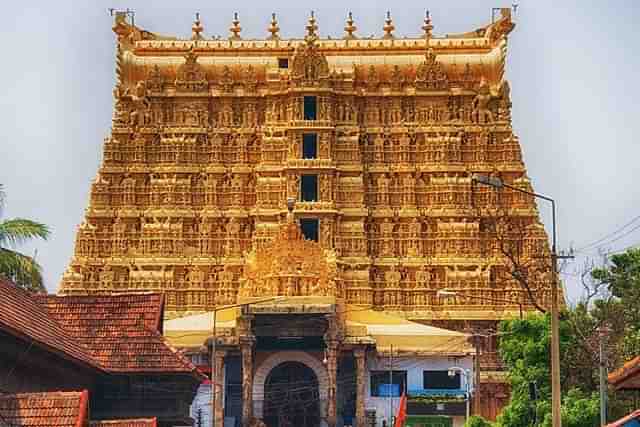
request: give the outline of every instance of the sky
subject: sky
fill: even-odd
[[[4,217],[24,217],[44,222],[52,228],[50,240],[21,247],[25,253],[35,254],[43,267],[46,289],[55,293],[63,272],[72,256],[76,228],[82,221],[88,201],[91,180],[95,177],[101,160],[103,139],[109,134],[113,104],[112,93],[115,75],[115,41],[108,9],[134,9],[136,24],[149,31],[189,37],[195,13],[199,11],[207,36],[227,35],[234,11],[239,13],[244,38],[265,38],[272,11],[277,14],[282,37],[301,37],[310,9],[315,10],[321,36],[342,37],[346,14],[352,10],[360,36],[381,35],[386,11],[390,9],[398,36],[419,36],[425,9],[431,10],[435,35],[473,30],[490,22],[492,7],[511,7],[511,2],[474,0],[406,1],[257,1],[237,0],[233,2],[133,0],[125,1],[23,1],[4,2],[0,38],[3,42],[3,58],[0,72],[0,180],[8,194]],[[640,243],[640,179],[640,147],[636,142],[640,129],[639,33],[640,1],[534,1],[519,1],[515,17],[516,29],[510,34],[506,77],[511,83],[514,132],[519,136],[528,172],[536,191],[557,200],[559,249],[591,247],[576,252],[576,259],[564,268],[563,277],[570,303],[580,299],[581,286],[577,277],[585,261],[603,251],[617,251]],[[550,208],[544,203],[538,207],[550,234]]]

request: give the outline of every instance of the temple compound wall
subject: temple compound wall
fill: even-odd
[[[474,174],[489,175],[523,190],[531,191],[518,140],[512,129],[510,88],[504,74],[509,34],[514,26],[507,8],[497,20],[472,32],[435,37],[430,17],[426,16],[421,37],[396,39],[392,17],[386,17],[383,38],[359,38],[351,15],[343,39],[320,38],[316,17],[309,18],[304,39],[282,39],[274,15],[266,40],[244,40],[236,16],[228,40],[206,38],[199,17],[194,24],[191,39],[163,36],[134,26],[124,13],[117,13],[113,29],[117,39],[113,126],[104,143],[103,162],[93,183],[84,221],[78,229],[74,255],[62,279],[60,292],[69,295],[155,291],[164,293],[168,320],[197,316],[228,305],[245,304],[244,313],[231,320],[213,364],[224,370],[224,359],[237,360],[241,395],[232,406],[216,408],[222,418],[226,410],[240,412],[243,424],[261,413],[257,398],[251,386],[260,358],[268,351],[326,352],[329,383],[325,407],[314,409],[307,416],[333,425],[336,421],[336,380],[341,365],[359,369],[365,382],[366,360],[374,361],[388,344],[415,356],[428,354],[429,339],[414,347],[395,332],[378,334],[379,313],[416,324],[396,324],[399,329],[435,324],[467,332],[481,329],[491,337],[498,321],[550,303],[549,245],[532,196],[516,191],[500,191],[475,183]],[[322,377],[301,362],[288,366],[301,382],[322,384]],[[488,371],[501,370],[492,339],[482,345]],[[276,308],[253,311],[246,308],[258,298],[285,298]],[[272,398],[269,412],[262,410],[268,425],[284,425]],[[353,417],[365,422],[365,389],[357,385],[358,413]],[[482,392],[500,394],[494,375]],[[428,357],[449,357],[451,352],[444,346]],[[348,317],[359,310],[369,313],[357,321]],[[272,384],[285,382],[285,375],[278,371]],[[424,336],[447,335],[436,328]],[[484,415],[495,417],[498,405]]]

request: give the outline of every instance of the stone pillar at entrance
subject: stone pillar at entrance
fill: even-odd
[[[240,343],[240,346],[242,358],[242,376],[243,380],[242,391],[243,400],[242,413],[242,425],[245,427],[249,426],[253,416],[253,348],[255,340],[256,339],[247,337],[242,339]]]
[[[365,387],[366,383],[365,356],[365,349],[354,349],[353,351],[356,362],[356,413],[357,427],[366,427],[365,412],[365,401],[366,391]]]
[[[217,382],[216,384],[212,384],[212,389],[215,390],[215,406],[214,410],[216,423],[215,422],[215,427],[224,427],[224,394],[225,374],[224,376],[225,368],[224,359],[226,355],[226,350],[218,350],[217,348],[215,355],[215,367]]]
[[[324,335],[324,339],[326,347],[326,361],[328,383],[327,396],[327,408],[326,419],[328,427],[335,427],[337,420],[337,364],[339,344],[342,337],[341,336],[336,314],[328,314],[326,317],[328,324],[327,330]]]
[[[242,397],[243,401],[242,410],[242,426],[247,427],[251,422],[253,415],[253,378],[254,374],[253,369],[253,352],[255,341],[252,331],[252,326],[253,316],[244,312],[237,320],[236,330],[238,337],[242,360]]]
[[[327,421],[328,427],[335,427],[337,419],[337,404],[336,400],[337,396],[337,362],[338,344],[334,341],[330,341],[326,343],[327,347],[327,369],[328,379],[327,402]]]

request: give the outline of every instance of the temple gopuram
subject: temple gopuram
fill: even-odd
[[[117,43],[113,122],[85,216],[77,234],[74,256],[62,279],[60,293],[71,296],[151,291],[165,293],[165,335],[178,337],[173,344],[208,359],[216,309],[214,369],[226,378],[215,404],[216,423],[233,416],[237,425],[300,426],[377,425],[393,415],[374,399],[394,396],[394,385],[406,391],[436,389],[445,382],[448,367],[480,357],[479,385],[470,378],[458,378],[458,388],[474,384],[474,411],[494,419],[510,394],[496,350],[496,322],[550,304],[550,270],[534,273],[529,265],[549,255],[547,238],[533,198],[522,193],[477,185],[472,176],[482,173],[531,192],[518,138],[512,131],[510,88],[505,76],[508,36],[514,27],[510,9],[503,9],[492,23],[470,32],[436,37],[428,13],[420,37],[396,38],[392,17],[387,14],[381,38],[360,38],[350,13],[343,38],[320,38],[316,16],[310,16],[303,39],[283,39],[274,14],[265,40],[243,39],[237,15],[226,39],[205,37],[203,24],[197,16],[190,40],[164,36],[134,26],[125,13],[115,13]],[[278,384],[301,382],[318,405],[296,406],[301,396],[282,397]],[[412,368],[396,370],[382,365],[391,357]],[[423,362],[436,368],[423,368],[414,385],[411,369]],[[375,375],[386,368],[394,372],[387,384]],[[486,338],[474,349],[468,337],[480,333]],[[453,412],[449,426],[461,425]]]

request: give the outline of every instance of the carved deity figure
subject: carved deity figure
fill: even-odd
[[[135,205],[135,201],[136,197],[135,190],[136,183],[135,179],[127,174],[121,183],[123,192],[123,204],[127,206]]]
[[[269,123],[273,121],[275,117],[275,101],[272,101],[266,106],[264,114],[265,114],[265,122]]]
[[[301,113],[300,104],[300,99],[298,98],[293,98],[292,103],[292,115],[291,120],[299,120],[300,118]]]
[[[298,198],[299,189],[300,185],[300,177],[297,175],[291,175],[289,176],[288,187],[288,197]]]
[[[240,245],[239,241],[241,236],[240,235],[241,225],[235,217],[231,217],[226,226],[226,254],[229,256],[236,256],[240,255]]]
[[[400,135],[399,139],[400,161],[405,164],[411,160],[410,151],[410,143],[411,141],[408,134],[404,133]]]
[[[327,176],[322,177],[324,178],[321,180],[320,189],[320,200],[326,202],[328,202],[332,200],[332,181],[331,176]]]
[[[499,95],[500,100],[498,106],[498,120],[503,121],[509,121],[511,117],[511,108],[510,87],[509,82],[505,80],[500,88]]]
[[[199,288],[203,287],[204,283],[205,274],[200,268],[194,267],[189,270],[187,274],[187,278],[192,288]]]
[[[328,218],[322,220],[320,241],[322,248],[333,248],[333,238],[334,220]]]
[[[239,164],[246,164],[248,160],[248,142],[247,137],[243,135],[239,135],[236,139],[236,146],[237,160]]]
[[[206,175],[204,182],[205,201],[206,205],[212,206],[216,206],[217,202],[217,188],[218,180],[212,175]]]
[[[234,206],[239,207],[243,205],[244,191],[244,187],[242,177],[238,174],[234,174],[231,180],[231,190],[233,195],[232,198],[232,203]]]
[[[224,268],[218,275],[219,284],[217,292],[217,299],[216,303],[221,305],[234,303],[234,296],[233,292],[235,275],[229,266],[226,264]]]
[[[390,180],[386,174],[382,174],[377,180],[377,188],[378,204],[386,206],[389,202],[389,194]]]
[[[321,135],[320,138],[319,150],[320,158],[330,158],[330,146],[329,137],[326,135]]]
[[[325,98],[321,98],[319,101],[318,106],[319,106],[318,117],[321,120],[329,120],[329,113],[328,115],[329,108],[328,104]]]
[[[112,270],[110,266],[109,267],[108,265],[104,267],[100,273],[100,285],[102,289],[112,289],[115,274]]]
[[[482,79],[479,85],[478,91],[473,101],[473,110],[472,115],[475,122],[480,123],[486,123],[493,122],[493,114],[489,105],[492,98],[489,87],[486,80]]]
[[[144,81],[139,81],[136,85],[131,97],[134,104],[134,109],[130,115],[130,124],[135,127],[145,124],[143,122],[145,113],[150,107],[150,103],[147,97],[147,89]]]
[[[299,142],[294,140],[295,141],[293,141],[289,143],[288,156],[289,159],[299,159],[300,157],[299,151],[300,147],[300,143]]]
[[[416,271],[416,283],[419,289],[424,289],[428,288],[430,280],[432,279],[431,274],[431,272],[427,269],[426,265],[422,265],[420,269]]]
[[[413,174],[409,173],[404,175],[402,179],[403,195],[403,201],[405,205],[411,206],[415,206],[415,179]]]
[[[393,254],[393,242],[392,237],[393,233],[394,225],[389,219],[390,218],[385,218],[380,226],[380,232],[382,240],[381,249],[381,256],[389,256]]]
[[[388,290],[385,291],[384,301],[385,305],[397,305],[400,303],[397,290],[400,286],[402,276],[401,272],[397,270],[395,264],[390,270],[386,271],[384,276],[385,282],[385,286]]]
[[[233,110],[231,105],[229,104],[225,104],[222,108],[220,112],[219,122],[220,122],[222,126],[229,127],[233,126]]]
[[[245,110],[245,115],[244,126],[247,127],[251,128],[256,126],[257,124],[257,115],[255,109],[255,105],[252,103],[248,103]]]
[[[127,248],[127,236],[126,238],[127,225],[125,221],[121,217],[117,217],[113,225],[114,245],[113,252],[123,253]]]
[[[413,217],[411,221],[408,226],[409,232],[409,246],[408,251],[410,256],[418,256],[420,253],[421,231],[421,225],[417,218]]]
[[[336,106],[336,120],[339,121],[345,121],[345,107],[343,103],[342,102],[338,102]]]
[[[198,230],[199,234],[199,249],[201,254],[204,255],[211,253],[211,242],[212,224],[209,222],[203,219],[199,224]]]
[[[375,136],[374,141],[374,146],[373,161],[376,163],[383,163],[384,161],[384,141],[383,136],[379,134]]]
[[[401,90],[404,83],[404,76],[399,66],[395,65],[391,73],[390,79],[392,87],[395,90]]]
[[[485,162],[488,149],[489,149],[490,136],[489,132],[483,131],[478,135],[477,139],[478,143],[476,149],[476,160],[479,162]]]

